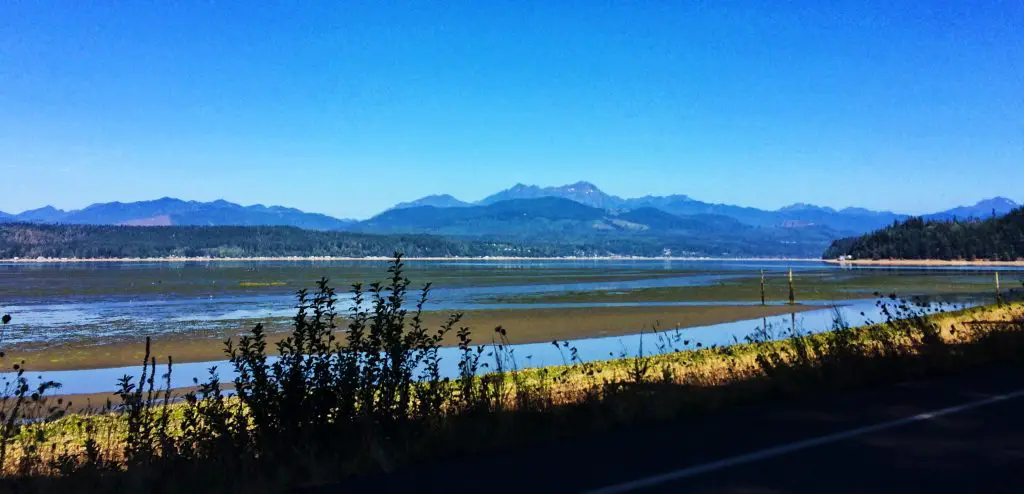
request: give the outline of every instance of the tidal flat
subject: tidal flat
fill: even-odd
[[[200,262],[33,264],[0,263],[0,296],[6,299],[33,298],[81,297],[209,296],[292,293],[300,289],[309,288],[320,278],[327,278],[341,291],[354,284],[384,280],[388,263],[383,261],[317,261],[295,262],[271,261]],[[617,281],[713,274],[727,270],[658,263],[592,261],[569,262],[560,261],[411,261],[406,264],[406,274],[416,287],[428,282],[445,288]]]
[[[891,273],[866,273],[836,274],[824,272],[800,273],[794,282],[794,296],[799,301],[837,301],[861,299],[892,294],[907,297],[922,297],[995,296],[994,276],[989,273],[920,273],[895,275]],[[661,302],[684,301],[707,302],[761,302],[760,277],[753,276],[700,286],[678,286],[612,290],[566,291],[558,293],[523,294],[511,296],[498,296],[483,301],[492,303],[511,304],[620,303],[631,302]],[[788,300],[789,292],[788,277],[784,274],[775,273],[765,277],[764,293],[766,301],[776,303]],[[1003,288],[1007,290],[1021,289],[1021,276],[1004,276]]]
[[[490,344],[494,326],[504,326],[513,344],[635,334],[656,325],[666,330],[749,320],[753,331],[759,318],[872,299],[875,293],[968,299],[983,302],[994,298],[993,272],[979,269],[854,268],[811,261],[679,260],[567,261],[408,261],[405,274],[411,280],[410,309],[417,288],[430,281],[434,287],[424,311],[428,324],[435,328],[450,312],[465,312],[464,323],[474,329],[474,343]],[[242,334],[257,323],[264,323],[274,340],[289,329],[297,290],[312,288],[320,277],[328,277],[339,294],[338,311],[344,313],[352,304],[346,293],[351,284],[384,280],[388,263],[332,261],[284,262],[243,262],[0,264],[0,312],[12,314],[13,322],[3,328],[0,344],[10,357],[26,360],[26,367],[35,370],[64,370],[135,365],[142,359],[144,338],[152,336],[157,357],[172,355],[177,363],[223,360],[223,340]],[[1024,270],[1002,270],[1003,290],[1020,288]],[[788,272],[793,272],[796,306],[788,306]],[[766,307],[760,306],[760,273],[764,271]]]
[[[511,344],[571,340],[581,338],[635,334],[644,331],[663,331],[795,313],[821,308],[809,306],[709,306],[659,307],[611,307],[517,310],[503,309],[465,312],[461,325],[473,329],[473,344],[492,344],[495,330],[499,325],[506,330],[508,339]],[[37,371],[87,369],[129,366],[142,363],[145,347],[144,338],[130,338],[116,341],[81,341],[57,345],[31,344],[11,347],[6,354],[13,361],[24,361],[27,369]],[[196,332],[184,334],[171,334],[152,340],[152,354],[160,362],[166,362],[167,356],[173,356],[176,363],[224,360],[224,340],[243,334],[246,328],[239,327],[237,331],[216,333],[212,332]],[[447,312],[432,312],[423,313],[424,324],[429,328],[438,328],[448,316]],[[289,333],[287,325],[270,326],[267,340],[270,347]],[[456,346],[455,334],[449,334],[443,342],[445,346]],[[757,324],[751,324],[752,332]]]

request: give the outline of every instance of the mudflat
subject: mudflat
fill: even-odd
[[[634,334],[657,326],[660,330],[701,326],[821,309],[813,306],[717,306],[654,307],[604,307],[516,310],[512,309],[471,311],[465,312],[462,324],[473,329],[474,344],[491,344],[496,326],[505,327],[510,343],[524,343]],[[48,346],[37,344],[10,347],[6,353],[11,361],[24,361],[26,369],[38,371],[85,369],[140,365],[144,355],[144,338],[112,341],[84,341]],[[168,356],[172,356],[175,362],[197,362],[221,360],[225,358],[223,341],[232,335],[220,333],[197,332],[165,335],[152,340],[152,353],[159,362],[166,362]],[[423,319],[428,328],[437,328],[448,316],[448,312],[425,312]],[[287,331],[280,330],[268,334],[269,347],[287,335]],[[450,334],[443,344],[455,345],[454,335]],[[245,328],[238,328],[234,335],[242,333]],[[752,323],[752,332],[758,323]]]

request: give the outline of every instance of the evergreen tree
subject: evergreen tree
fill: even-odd
[[[1024,208],[1019,208],[1004,216],[980,220],[927,221],[921,218],[911,218],[905,221],[863,236],[836,240],[822,256],[827,259],[846,255],[858,259],[937,259],[950,260],[954,259],[971,260],[979,259],[1004,261],[1024,259]]]

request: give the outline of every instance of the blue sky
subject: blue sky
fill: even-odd
[[[0,209],[11,213],[48,204],[73,209],[95,202],[165,197],[286,205],[339,216],[366,217],[400,201],[440,192],[471,201],[518,182],[552,186],[584,179],[620,196],[681,193],[707,201],[773,208],[800,201],[835,207],[858,206],[915,213],[941,209],[1001,194],[1024,203],[1024,8],[1019,1],[926,1],[658,2],[596,1],[281,2],[275,7],[253,7],[247,2],[61,2],[17,0],[0,4],[0,176],[5,177]]]

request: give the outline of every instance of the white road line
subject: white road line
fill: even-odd
[[[749,463],[859,436],[961,412],[1024,396],[1024,389],[1019,390],[968,403],[923,413],[904,418],[848,430],[827,435],[768,448],[741,455],[642,478],[608,486],[589,491],[590,494],[609,494],[624,493],[652,487],[705,473]]]

